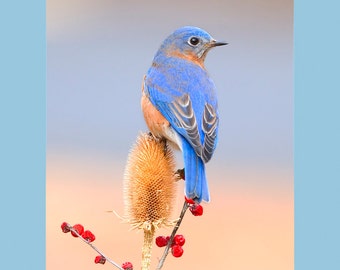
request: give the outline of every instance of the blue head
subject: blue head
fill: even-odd
[[[165,39],[160,48],[156,56],[161,54],[170,57],[176,57],[183,58],[196,63],[203,66],[204,61],[208,51],[212,48],[218,46],[225,45],[228,43],[222,42],[218,42],[214,39],[205,31],[199,28],[190,26],[186,26],[176,30],[169,36]]]

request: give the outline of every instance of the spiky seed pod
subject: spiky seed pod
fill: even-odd
[[[139,135],[136,142],[129,155],[125,170],[124,185],[125,215],[129,223],[135,228],[144,229],[144,241],[142,253],[142,269],[149,269],[151,260],[151,250],[154,234],[156,229],[161,226],[174,225],[170,220],[172,208],[176,194],[176,185],[175,164],[173,152],[167,145],[166,141],[156,139],[151,135],[143,133]]]
[[[127,164],[125,169],[124,186],[125,208],[125,214],[130,223],[135,227],[140,227],[146,222],[152,223],[156,226],[166,225],[169,221],[176,194],[176,189],[175,162],[173,153],[167,145],[165,141],[159,140],[148,134],[142,132],[138,138],[128,157]]]

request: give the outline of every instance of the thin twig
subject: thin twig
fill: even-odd
[[[106,261],[107,261],[116,267],[121,270],[125,270],[117,264],[104,254],[96,247],[91,243],[85,239],[70,225],[68,225],[69,229],[73,232],[83,241],[87,244],[93,249],[100,255],[106,259]]]
[[[190,205],[185,201],[179,218],[173,230],[169,240],[161,258],[156,269],[156,270],[160,270],[163,266],[165,260],[168,254],[174,238],[179,227],[182,221],[186,211]]]

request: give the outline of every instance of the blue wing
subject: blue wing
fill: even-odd
[[[196,65],[180,59],[170,59],[167,65],[159,66],[152,66],[146,75],[144,88],[152,103],[170,123],[173,128],[188,141],[193,148],[196,154],[202,158],[203,162],[208,162],[211,158],[217,143],[218,121],[217,102],[215,94],[215,87],[205,70]]]

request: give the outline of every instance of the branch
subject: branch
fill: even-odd
[[[120,270],[124,270],[123,268],[118,265],[118,264],[113,261],[102,252],[88,240],[82,237],[82,235],[78,233],[78,231],[71,226],[71,225],[67,223],[66,225],[64,222],[63,226],[64,224],[66,228],[65,229],[69,229],[71,231],[76,235],[84,242],[88,245],[93,249],[107,261],[113,265]],[[63,231],[66,232],[68,232],[67,231]],[[64,230],[64,228],[62,229]]]
[[[169,250],[171,246],[177,231],[182,221],[187,209],[188,209],[190,204],[185,201],[179,218],[173,230],[167,245],[160,260],[156,269],[156,270],[160,270],[163,266],[165,260],[169,252]]]

